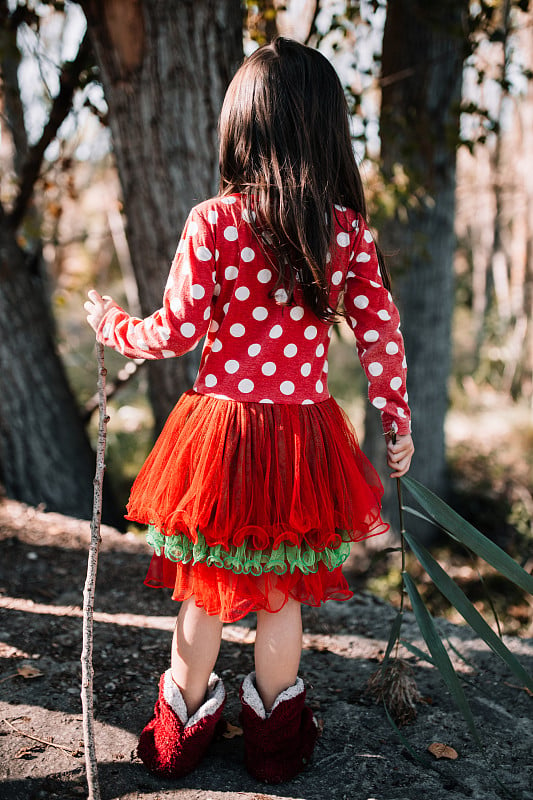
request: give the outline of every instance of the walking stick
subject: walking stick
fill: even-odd
[[[96,347],[98,374],[99,420],[95,476],[94,480],[93,511],[91,523],[91,537],[88,556],[87,575],[84,589],[83,618],[83,641],[81,657],[82,673],[81,695],[83,714],[83,727],[85,758],[88,788],[88,800],[100,800],[100,793],[94,731],[93,698],[93,679],[94,671],[92,662],[93,642],[93,622],[94,600],[99,545],[101,540],[100,531],[102,504],[103,482],[105,467],[105,451],[107,422],[105,386],[106,372],[104,361],[104,346],[97,341]]]

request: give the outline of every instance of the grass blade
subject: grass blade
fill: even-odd
[[[410,575],[405,572],[403,578],[419,628],[438,669],[441,674],[465,720],[472,735],[483,752],[483,747],[471,710],[458,677],[454,669],[447,652],[437,631],[434,622],[425,605]]]
[[[503,575],[529,593],[533,594],[533,576],[530,575],[506,553],[493,542],[481,533],[436,495],[417,481],[408,476],[404,476],[401,481],[427,513],[441,526],[455,538],[464,544],[490,564]]]
[[[403,618],[403,612],[399,610],[392,624],[388,642],[384,657],[381,663],[380,668],[384,670],[388,663],[392,649],[395,643],[399,638],[400,631]]]
[[[499,637],[492,629],[466,596],[424,546],[419,543],[411,534],[404,532],[405,537],[412,551],[433,581],[438,590],[448,599],[471,627],[492,650],[496,653],[523,684],[533,691],[533,679]]]
[[[400,642],[405,648],[411,652],[421,660],[431,664],[431,665],[435,666],[435,662],[430,655],[411,643],[401,638]]]

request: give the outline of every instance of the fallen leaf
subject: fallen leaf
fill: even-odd
[[[243,729],[238,726],[233,725],[227,721],[226,726],[226,730],[223,734],[223,738],[230,739],[234,738],[234,737],[243,735]]]
[[[458,758],[458,754],[455,749],[447,745],[442,743],[435,742],[428,746],[428,751],[438,759],[443,758],[454,760]]]
[[[22,665],[17,668],[17,674],[22,677],[26,679],[31,679],[43,676],[45,674],[35,667],[28,665]]]

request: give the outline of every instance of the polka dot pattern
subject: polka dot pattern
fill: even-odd
[[[195,390],[225,399],[269,403],[295,403],[305,405],[321,402],[329,396],[327,383],[329,344],[334,325],[322,323],[303,302],[297,291],[290,305],[286,287],[276,287],[277,275],[252,230],[250,216],[237,194],[202,202],[193,209],[186,224],[165,289],[164,307],[145,320],[134,319],[117,307],[110,310],[103,321],[100,338],[130,357],[157,358],[178,356],[192,349],[205,333],[207,337]],[[343,292],[347,321],[356,336],[359,357],[369,380],[369,401],[382,412],[383,424],[388,431],[393,424],[401,433],[409,429],[409,412],[405,382],[405,358],[397,310],[380,277],[373,237],[360,216],[339,205],[334,215],[335,237],[326,266],[331,288],[330,303],[335,308]]]

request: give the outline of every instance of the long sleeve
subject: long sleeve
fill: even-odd
[[[214,276],[216,247],[213,226],[194,208],[188,218],[173,261],[165,289],[162,307],[145,319],[134,318],[116,304],[109,309],[101,321],[97,334],[98,340],[130,358],[157,359],[179,356],[193,349],[208,329],[215,282]]]
[[[390,294],[383,284],[373,238],[360,215],[355,223],[353,255],[345,286],[344,303],[350,325],[355,334],[359,358],[368,380],[370,403],[381,411],[384,432],[394,431],[402,435],[410,432],[410,410],[407,402],[406,379],[406,364],[403,338],[400,329],[399,314]]]

